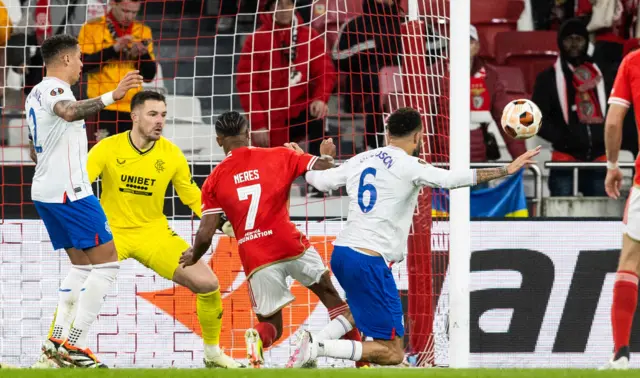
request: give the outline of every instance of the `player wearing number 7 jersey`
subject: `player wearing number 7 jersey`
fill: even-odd
[[[43,345],[43,352],[61,364],[73,364],[80,367],[104,367],[87,347],[87,335],[118,272],[119,266],[111,232],[104,212],[93,193],[87,173],[87,139],[84,122],[85,117],[95,114],[106,106],[124,97],[128,90],[139,87],[142,83],[142,77],[136,71],[128,72],[115,90],[93,99],[76,101],[70,87],[78,81],[82,70],[81,53],[76,39],[67,35],[56,35],[44,41],[41,48],[47,74],[43,81],[34,87],[25,102],[31,142],[31,156],[36,165],[31,191],[32,200],[47,230],[54,249],[65,249],[70,259],[72,266],[59,291],[58,313],[51,338]]]
[[[331,262],[332,271],[345,291],[352,314],[345,328],[345,322],[332,321],[321,333],[330,333],[340,338],[339,330],[347,331],[356,325],[365,336],[375,339],[363,343],[338,340],[319,340],[307,331],[303,332],[287,366],[298,367],[321,356],[358,361],[362,360],[382,365],[397,365],[404,359],[403,344],[404,327],[402,308],[397,288],[389,267],[391,263],[402,261],[406,252],[408,235],[419,192],[423,186],[447,188],[451,189],[473,185],[515,173],[539,153],[540,147],[523,154],[508,166],[488,169],[451,171],[436,168],[417,158],[422,140],[422,125],[420,113],[410,108],[402,108],[393,113],[388,120],[388,146],[360,153],[339,167],[320,172],[316,171],[307,172],[305,179],[322,192],[345,186],[350,200],[347,223],[335,241]]]
[[[328,309],[332,318],[342,314],[348,315],[348,309],[331,283],[328,271],[319,255],[304,236],[290,220],[288,204],[291,185],[295,179],[311,169],[326,169],[334,166],[330,161],[282,147],[276,148],[249,148],[249,124],[238,112],[226,112],[219,117],[215,125],[218,143],[222,146],[227,156],[212,172],[202,187],[202,219],[197,232],[193,249],[185,252],[180,261],[188,266],[198,261],[208,249],[223,211],[227,216],[237,239],[240,257],[249,285],[251,303],[260,322],[252,329],[246,330],[247,355],[251,366],[258,367],[263,363],[262,348],[268,347],[281,336],[283,326],[281,309],[295,299],[289,290],[286,279],[290,276],[315,293]],[[320,151],[329,150],[335,155],[335,146],[331,143],[324,142]],[[354,329],[347,337],[353,340],[359,340],[359,333]]]

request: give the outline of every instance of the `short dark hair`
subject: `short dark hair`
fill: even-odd
[[[67,50],[75,48],[78,46],[78,40],[74,37],[70,35],[64,34],[59,34],[48,38],[44,41],[41,47],[41,51],[42,55],[45,65],[49,63],[57,56],[61,53]]]
[[[420,130],[422,126],[422,119],[420,112],[412,108],[405,107],[397,110],[390,115],[387,120],[387,126],[390,136],[401,137],[407,136],[412,133]]]
[[[248,126],[248,122],[241,114],[236,111],[227,111],[219,116],[216,121],[215,126],[216,134],[219,136],[238,136],[242,131],[244,127]]]
[[[158,92],[149,90],[142,90],[135,94],[131,100],[130,108],[132,112],[136,107],[144,105],[145,102],[149,100],[156,101],[164,102],[166,105],[166,100],[164,95]]]
[[[263,7],[264,12],[268,12],[276,10],[275,9],[276,4],[280,1],[285,1],[283,0],[267,0],[264,5],[264,9]],[[294,0],[289,0],[290,2],[294,4],[294,6],[296,5],[296,1]]]

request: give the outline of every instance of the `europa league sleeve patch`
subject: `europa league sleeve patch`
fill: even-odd
[[[51,89],[50,95],[53,96],[60,95],[64,93],[64,90],[61,88],[56,88],[52,90]]]

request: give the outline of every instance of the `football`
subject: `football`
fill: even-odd
[[[504,108],[501,121],[502,127],[507,135],[515,139],[527,139],[537,134],[540,128],[542,120],[542,115],[540,110],[534,102],[526,99],[520,99],[509,102]]]

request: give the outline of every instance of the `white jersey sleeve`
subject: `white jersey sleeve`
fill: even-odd
[[[427,186],[435,188],[455,189],[461,187],[472,186],[476,184],[476,170],[470,169],[452,171],[435,167],[418,158],[412,157],[406,167],[410,176],[410,180],[417,186]]]
[[[69,200],[74,201],[93,194],[86,168],[88,144],[84,120],[68,122],[55,114],[53,109],[58,102],[66,100],[75,102],[76,100],[69,85],[57,78],[45,77],[42,82],[35,86],[27,97],[25,103],[25,108],[29,130],[29,135],[38,158],[31,190],[32,200],[42,202],[59,203]]]
[[[48,87],[52,87],[51,85],[47,85],[47,92],[42,93],[42,102],[43,110],[47,111],[51,115],[57,117],[54,111],[54,108],[57,103],[61,101],[70,101],[75,102],[76,100],[75,96],[70,88],[62,88],[62,86],[54,86],[48,91]]]
[[[331,190],[335,190],[346,185],[348,177],[348,173],[349,161],[347,161],[337,167],[322,171],[309,171],[304,175],[307,182],[320,191],[325,192]]]

